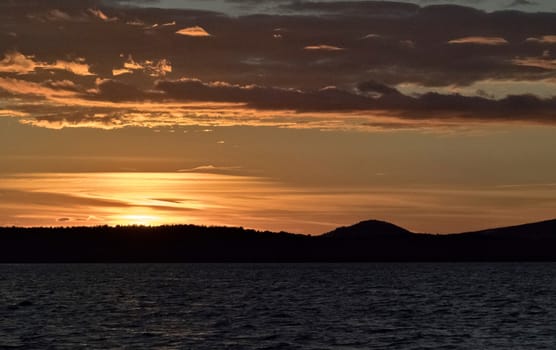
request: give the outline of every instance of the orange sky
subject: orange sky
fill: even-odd
[[[376,186],[345,188],[288,186],[268,179],[250,176],[225,175],[195,172],[154,173],[128,172],[104,173],[57,173],[17,174],[4,176],[1,188],[0,221],[1,226],[104,225],[152,225],[184,223],[254,227],[259,229],[317,234],[329,231],[339,226],[366,219],[370,214],[381,219],[395,221],[416,232],[451,232],[455,226],[462,230],[471,230],[534,219],[539,220],[550,216],[556,206],[556,184],[528,186],[445,188],[437,186],[414,186],[406,187]],[[529,203],[543,203],[533,207]]]
[[[251,11],[260,11],[267,16],[244,16],[234,3],[214,1],[201,11],[164,1],[147,4],[92,0],[85,2],[59,1],[0,3],[0,225],[73,225],[190,223],[318,233],[366,219],[388,220],[416,231],[447,233],[556,217],[556,96],[556,57],[554,53],[556,14],[541,4],[534,13],[504,11],[493,1],[477,10],[459,6],[428,6],[411,3],[329,2],[290,3],[269,0]]]

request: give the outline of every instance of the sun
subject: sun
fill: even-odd
[[[158,216],[151,215],[133,214],[125,215],[119,216],[117,220],[118,224],[127,225],[131,225],[150,226],[155,224],[161,220]]]

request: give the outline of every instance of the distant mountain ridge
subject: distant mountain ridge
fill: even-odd
[[[131,226],[121,226],[36,228],[0,227],[0,262],[8,263],[93,262],[274,262],[415,261],[556,261],[556,220],[456,234],[418,234],[387,222],[376,220],[367,220],[348,227],[340,227],[327,233],[317,236],[286,233],[262,232],[235,227],[211,227],[188,225],[159,226],[155,227]]]
[[[366,220],[350,226],[339,227],[329,232],[322,234],[323,237],[351,239],[393,238],[394,237],[407,237],[411,235],[431,235],[429,234],[412,232],[404,228],[385,221],[375,220]],[[460,235],[471,236],[498,237],[502,238],[506,237],[519,238],[551,238],[556,236],[556,218],[538,222],[509,226],[457,233],[442,234],[448,236],[456,236]]]
[[[512,237],[516,238],[527,235],[527,238],[540,238],[544,237],[548,238],[556,236],[556,219],[552,219],[543,221],[519,225],[488,229],[470,232],[460,233],[463,235],[491,236],[506,237]]]

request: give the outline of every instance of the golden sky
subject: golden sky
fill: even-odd
[[[420,232],[454,232],[556,217],[556,55],[556,13],[542,1],[529,10],[516,3],[515,11],[493,0],[473,9],[466,2],[444,1],[452,5],[389,2],[265,1],[248,12],[237,1],[209,2],[59,1],[23,1],[0,2],[0,225],[66,225],[190,223],[318,233],[366,219],[384,219]]]

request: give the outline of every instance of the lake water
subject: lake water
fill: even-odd
[[[386,264],[185,264],[13,265],[0,265],[0,348],[41,349],[112,348],[228,349],[556,349],[556,264],[532,263]]]

